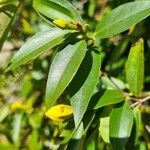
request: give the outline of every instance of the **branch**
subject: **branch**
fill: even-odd
[[[150,100],[150,96],[148,96],[132,104],[131,107],[134,107],[141,104],[142,103],[146,102],[146,101]]]

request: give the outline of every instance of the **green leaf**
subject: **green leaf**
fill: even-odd
[[[33,129],[37,129],[41,127],[42,120],[43,116],[42,112],[39,111],[31,114],[30,113],[29,122],[30,126],[31,125]]]
[[[37,140],[39,139],[39,134],[38,130],[35,129],[31,131],[33,132],[28,136],[27,140],[27,144],[26,142],[28,149],[29,150],[41,150],[42,149],[42,145],[41,141]]]
[[[85,113],[89,103],[91,97],[94,93],[94,90],[98,81],[101,61],[99,52],[92,51],[92,53],[89,51],[88,51],[75,77],[72,82],[71,81],[70,88],[71,104],[73,108],[73,111],[75,123],[75,127],[77,128],[83,117],[84,113]]]
[[[137,24],[139,22],[150,15],[150,1],[146,0],[142,1],[138,1],[132,2],[122,5],[118,7],[112,11],[100,21],[96,28],[96,35],[97,37],[102,39],[103,38],[107,38],[124,31],[126,30],[133,25]]]
[[[83,122],[81,122],[79,126],[77,127],[79,128],[75,128],[77,129],[73,131],[72,139],[68,142],[67,149],[65,150],[75,150],[82,149],[83,142],[82,141],[82,137],[84,130]]]
[[[106,143],[110,143],[109,138],[109,123],[110,117],[107,116],[105,117],[100,118],[100,122],[99,131],[102,138],[105,142]]]
[[[73,45],[69,45],[64,49],[58,52],[54,58],[54,59],[51,65],[50,69],[47,83],[45,101],[46,99],[46,104],[47,108],[51,107],[70,82],[74,76],[78,69],[85,55],[86,51],[86,45],[85,41],[81,41]]]
[[[139,39],[139,41],[135,43],[136,44],[131,47],[127,62],[126,63],[125,69],[126,73],[126,78],[128,85],[129,83],[129,88],[132,93],[137,97],[140,96],[143,85],[144,71],[144,49],[143,40],[141,39]]]
[[[5,118],[10,114],[10,107],[7,105],[3,105],[0,110],[0,123],[2,123]]]
[[[0,5],[7,5],[13,2],[18,1],[16,0],[0,0]]]
[[[131,134],[127,144],[126,147],[126,149],[136,149],[136,148],[139,144],[139,140],[142,135],[142,131],[143,133],[142,128],[142,121],[140,109],[137,107],[136,107],[133,109],[134,121]]]
[[[91,139],[88,143],[86,150],[95,150],[96,148],[96,140],[95,139]]]
[[[110,117],[110,124],[109,128],[110,134],[109,132],[110,141],[112,145],[115,150],[123,150],[128,140],[128,139],[130,136],[133,123],[133,113],[130,106],[128,102],[123,103],[112,110]]]
[[[77,11],[70,3],[65,0],[56,0],[58,1],[54,0],[34,0],[33,5],[33,6],[37,12],[41,13],[44,16],[52,20],[59,19],[63,19],[70,22],[75,21],[83,22],[82,21],[80,14]]]
[[[96,106],[95,104],[95,109],[97,109],[101,107],[109,105],[118,103],[122,101],[123,101],[124,97],[123,92],[121,90],[113,89],[115,90],[111,89],[107,89],[103,92],[105,93],[101,93],[101,96],[99,100],[98,99]]]
[[[83,121],[79,123],[81,124],[76,128],[74,128],[74,121],[73,123],[71,122],[68,123],[72,123],[73,130],[70,130],[69,126],[72,126],[68,124],[67,123],[68,127],[66,126],[65,132],[66,131],[68,130],[69,134],[65,135],[65,137],[63,141],[62,140],[61,144],[65,144],[68,143],[72,138],[72,140],[76,140],[77,138],[77,136],[74,135],[78,135],[78,140],[79,139],[80,139],[86,135],[95,117],[95,110],[90,110],[92,111],[87,111],[84,116],[82,120]],[[84,129],[80,130],[82,127],[80,126],[83,126],[83,128]]]
[[[24,64],[32,59],[34,59],[38,56],[42,54],[47,51],[63,42],[65,38],[65,35],[73,31],[66,30],[62,30],[58,28],[51,28],[50,30],[41,32],[35,35],[24,44],[20,49],[14,56],[11,61],[13,63],[6,69],[9,70],[13,69],[15,68],[23,64]]]
[[[8,2],[6,1],[4,1],[0,2],[0,19],[1,17],[0,22],[0,51],[5,40],[6,39],[11,26],[14,19],[19,6],[19,2],[17,1],[12,0]]]
[[[13,128],[12,139],[14,143],[15,143],[19,142],[19,138],[21,127],[22,120],[23,114],[24,113],[19,113],[21,114],[15,114],[13,122]]]
[[[142,117],[141,112],[139,108],[140,107],[136,107],[135,109],[134,107],[133,114],[134,114],[135,126],[136,133],[135,138],[135,143],[133,144],[137,145],[138,144],[138,140],[141,135],[142,137],[142,131],[143,133],[142,128]]]
[[[105,87],[109,89],[118,89],[118,88],[122,90],[126,89],[125,88],[125,84],[121,79],[113,77],[103,76],[101,77],[102,83],[102,85],[103,83]]]

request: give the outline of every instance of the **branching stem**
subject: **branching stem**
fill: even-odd
[[[139,101],[137,101],[130,106],[133,107],[134,107],[141,104],[142,103],[146,102],[146,101],[150,100],[150,96],[148,96],[142,99],[139,99]]]

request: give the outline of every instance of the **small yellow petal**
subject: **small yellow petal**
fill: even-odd
[[[20,109],[21,110],[25,110],[29,107],[21,101],[16,101],[12,103],[11,106],[12,111],[15,111]]]
[[[67,21],[60,19],[56,19],[52,22],[58,26],[63,28],[67,26],[66,25],[69,23]]]
[[[61,104],[59,105],[57,105],[50,108],[45,114],[46,116],[55,121],[62,121],[67,118],[73,113],[72,106]]]

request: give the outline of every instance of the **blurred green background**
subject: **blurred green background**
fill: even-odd
[[[7,39],[4,38],[1,44],[4,42],[3,46],[0,52],[0,150],[33,150],[50,149],[54,150],[60,148],[60,143],[63,139],[63,136],[67,136],[66,132],[62,133],[63,127],[45,117],[44,95],[46,85],[46,81],[53,52],[53,50],[51,50],[45,54],[39,57],[35,60],[15,70],[4,73],[7,65],[13,54],[19,49],[22,44],[34,34],[51,28],[51,25],[40,17],[39,16],[32,7],[32,0],[22,0],[17,7],[17,12],[11,26],[9,26]],[[150,62],[150,17],[135,26],[131,27],[130,30],[111,38],[98,41],[101,46],[102,52],[102,71],[110,76],[124,81],[124,66],[131,44],[136,41],[141,37],[143,37],[145,44],[145,84],[144,91],[150,91],[150,68],[149,70]],[[94,29],[95,25],[108,13],[113,9],[122,4],[132,0],[70,0],[70,1],[82,15],[86,22]],[[143,110],[143,121],[150,126],[150,109],[149,104]],[[100,136],[100,149],[109,149]],[[145,145],[146,141],[149,137],[146,132],[145,137],[141,137],[142,144]],[[0,25],[5,22],[2,12],[0,8]],[[94,141],[92,141],[87,148],[89,150],[93,150],[93,145]],[[4,0],[6,1],[0,0],[0,6],[3,5],[3,2],[8,3],[11,1]],[[106,86],[107,79],[102,79]],[[0,34],[3,32],[1,28]]]

